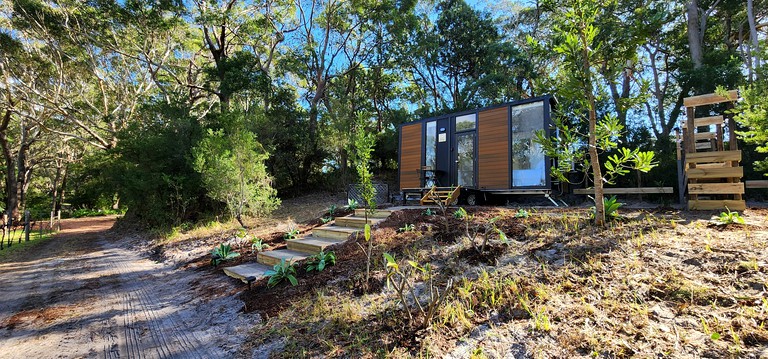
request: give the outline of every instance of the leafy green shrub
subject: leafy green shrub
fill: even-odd
[[[404,227],[399,228],[399,231],[402,232],[410,232],[415,230],[415,225],[413,224],[405,224]]]
[[[326,224],[334,220],[334,218],[332,217],[323,217],[320,219],[323,224]]]
[[[428,216],[433,216],[435,214],[433,210],[432,212],[432,209],[428,208],[427,209],[423,211],[423,215]]]
[[[209,129],[194,151],[194,169],[200,174],[209,198],[226,204],[232,216],[243,226],[242,215],[261,215],[268,214],[278,206],[280,202],[272,185],[272,181],[267,172],[265,162],[270,156],[252,133],[238,128],[226,130],[222,129],[217,130]],[[241,121],[240,115],[228,114],[233,119],[225,118],[225,122],[230,121]]]
[[[735,224],[745,224],[745,220],[739,213],[735,211],[730,211],[726,206],[726,212],[721,212],[719,216],[719,222],[724,225]]]
[[[269,276],[268,287],[273,287],[286,279],[295,287],[298,283],[296,276],[296,271],[295,264],[287,262],[285,259],[281,259],[280,263],[273,266],[273,269],[265,272],[265,276]]]
[[[211,260],[211,265],[218,266],[221,262],[233,259],[240,256],[240,254],[232,251],[230,244],[220,244],[220,246],[215,248],[211,252],[212,257]]]
[[[353,210],[353,211],[359,207],[359,203],[354,199],[349,198],[348,201],[347,207],[349,210]]]
[[[328,212],[329,216],[334,217],[337,209],[337,206],[334,204],[333,204],[329,207]]]
[[[306,270],[308,272],[315,270],[319,272],[324,270],[327,265],[335,265],[336,261],[336,257],[333,251],[328,252],[320,251],[322,252],[309,257],[308,260]]]

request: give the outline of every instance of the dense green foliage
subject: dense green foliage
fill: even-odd
[[[597,133],[604,123],[614,131],[604,138],[614,143],[598,154],[600,161],[576,156],[577,168],[600,162],[607,173],[627,172],[617,185],[672,185],[675,162],[674,130],[682,116],[682,98],[714,91],[716,87],[743,88],[739,129],[750,146],[742,146],[750,163],[765,160],[765,147],[768,118],[761,100],[768,93],[765,66],[768,5],[765,0],[731,1],[697,0],[653,1],[621,0],[602,2],[571,0],[472,2],[461,0],[291,0],[207,2],[10,0],[0,5],[0,201],[17,219],[25,208],[42,218],[54,211],[129,209],[127,216],[151,225],[168,225],[226,213],[232,216],[267,214],[279,197],[295,195],[310,189],[336,189],[369,178],[396,186],[398,126],[414,119],[551,93],[559,99],[557,119],[576,139]],[[373,145],[366,174],[357,171],[355,135],[364,131]],[[613,160],[638,159],[652,149],[660,168],[644,175]],[[575,39],[573,9],[582,7],[589,62],[585,67]],[[587,140],[573,140],[567,150],[582,154]],[[746,168],[747,176],[761,176],[767,165]],[[592,116],[596,124],[591,132],[586,120]]]

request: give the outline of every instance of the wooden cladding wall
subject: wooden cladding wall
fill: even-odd
[[[420,179],[420,172],[422,160],[422,123],[420,122],[415,124],[407,125],[401,127],[400,150],[400,188],[417,188],[421,186]]]
[[[509,144],[508,107],[504,107],[480,112],[478,118],[478,184],[480,189],[510,189]]]

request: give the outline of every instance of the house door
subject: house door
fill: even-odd
[[[435,177],[437,182],[436,186],[446,187],[450,186],[451,162],[451,141],[450,137],[451,131],[449,127],[450,123],[449,118],[445,118],[437,120],[437,132]]]
[[[475,169],[475,131],[467,132],[456,134],[455,179],[454,184],[458,186],[467,187],[475,187],[476,182]]]

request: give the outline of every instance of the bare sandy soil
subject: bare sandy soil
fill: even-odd
[[[146,248],[138,238],[115,238],[107,231],[115,222],[114,216],[64,221],[62,232],[52,239],[42,242],[27,250],[7,256],[0,265],[0,358],[213,358],[234,356],[251,325],[259,320],[258,316],[239,313],[243,305],[226,290],[215,291],[222,295],[201,297],[198,293],[212,289],[205,279],[214,272],[193,268],[176,267],[168,263],[158,263],[145,257]],[[223,288],[233,289],[233,283],[219,279]]]

